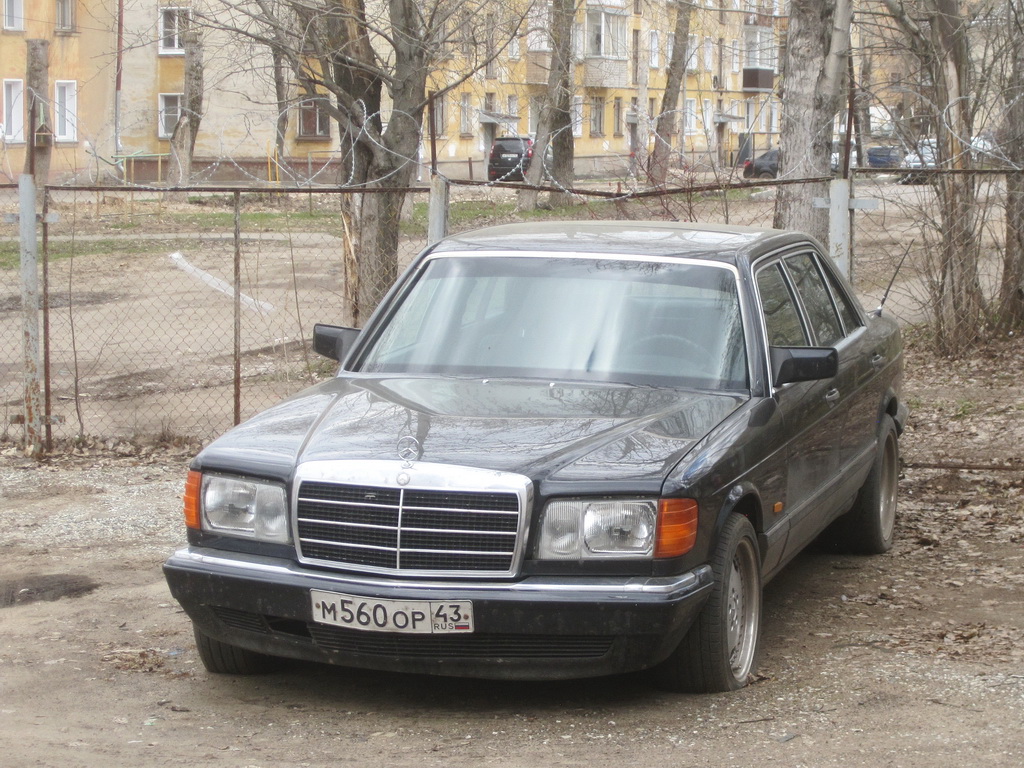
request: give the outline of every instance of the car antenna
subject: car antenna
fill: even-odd
[[[913,239],[908,245],[882,297],[880,304],[874,312],[877,316],[881,316],[884,305],[892,288],[900,270],[914,244]]]

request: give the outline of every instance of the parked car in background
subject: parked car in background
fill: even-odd
[[[755,158],[746,160],[743,169],[743,178],[772,179],[777,178],[779,170],[780,149],[770,149],[759,156]]]
[[[921,139],[915,145],[904,157],[900,167],[908,171],[900,180],[900,183],[909,184],[915,184],[928,183],[931,175],[920,171],[935,169],[937,165],[937,145],[935,139]]]
[[[528,136],[507,136],[497,138],[492,145],[488,156],[487,171],[489,181],[520,181],[525,179],[525,174],[529,168],[533,153],[533,139]]]
[[[903,151],[900,147],[891,145],[869,147],[866,152],[867,156],[867,165],[871,168],[898,168],[903,161]]]
[[[210,444],[192,461],[184,495],[188,544],[163,565],[171,591],[193,622],[200,659],[213,673],[250,673],[278,656],[405,673],[528,679],[572,678],[654,669],[657,683],[670,690],[723,691],[744,687],[758,664],[763,585],[822,532],[847,552],[884,553],[894,541],[899,441],[908,412],[900,395],[903,357],[898,325],[879,311],[867,314],[819,244],[797,232],[695,224],[630,222],[533,222],[468,232],[441,240],[417,257],[361,330],[318,325],[313,348],[341,364],[337,374],[243,423]]]

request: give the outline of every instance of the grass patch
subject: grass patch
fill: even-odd
[[[51,262],[76,256],[109,255],[127,255],[152,253],[154,246],[154,240],[137,240],[126,238],[118,239],[80,240],[73,242],[69,240],[51,240],[49,244],[48,255]],[[0,269],[20,269],[20,243],[16,241],[0,241]],[[37,257],[41,263],[43,255],[41,247],[37,251]]]

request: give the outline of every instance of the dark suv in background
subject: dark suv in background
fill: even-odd
[[[779,157],[780,153],[779,149],[772,149],[767,151],[755,158],[746,160],[743,167],[743,178],[773,179],[777,177],[779,168]]]
[[[508,136],[497,138],[492,145],[488,157],[487,172],[489,181],[512,181],[525,180],[525,174],[529,167],[533,152],[533,139],[527,136]]]

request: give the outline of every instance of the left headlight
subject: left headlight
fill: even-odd
[[[203,529],[214,532],[245,537],[274,543],[289,543],[291,539],[288,524],[286,493],[283,485],[259,480],[207,474],[196,477],[199,473],[190,472],[186,490],[186,519],[192,525],[199,523]]]
[[[570,559],[624,557],[649,557],[653,555],[658,516],[658,500],[559,500],[550,502],[544,510],[537,555],[541,559]]]

